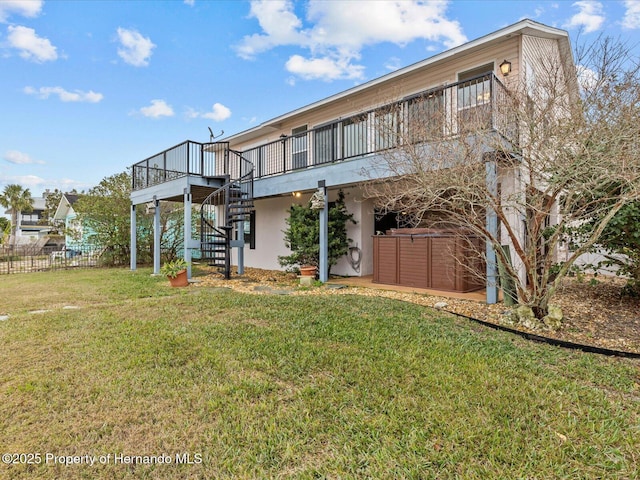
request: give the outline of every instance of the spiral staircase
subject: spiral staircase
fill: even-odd
[[[225,183],[219,188],[213,191],[201,204],[200,217],[200,242],[201,258],[211,266],[218,267],[227,280],[231,276],[231,250],[234,243],[238,246],[242,246],[241,237],[234,239],[237,234],[243,232],[244,223],[254,209],[253,186],[253,164],[244,158],[241,153],[227,148],[225,161],[227,174]]]

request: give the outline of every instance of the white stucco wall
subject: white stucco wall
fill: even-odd
[[[522,245],[524,238],[524,223],[526,216],[523,210],[525,185],[520,167],[517,166],[512,168],[500,168],[498,180],[500,184],[501,192],[501,199],[502,203],[505,207],[505,212],[509,223]],[[501,245],[509,245],[512,263],[519,274],[520,283],[526,283],[526,272],[523,264],[521,260],[515,252],[512,240],[503,225],[501,232]]]
[[[244,248],[245,266],[273,270],[283,270],[278,261],[278,256],[289,255],[290,251],[284,244],[284,231],[287,227],[285,219],[289,216],[288,210],[292,204],[303,204],[309,201],[312,192],[307,192],[298,197],[291,195],[255,200],[256,220],[256,248],[252,250],[248,245]],[[344,188],[345,202],[348,211],[353,214],[357,224],[347,224],[348,237],[353,240],[351,245],[360,249],[360,255],[361,261],[359,271],[355,270],[347,256],[340,259],[336,265],[332,267],[331,273],[336,275],[353,276],[368,275],[373,273],[373,247],[372,236],[374,229],[374,220],[372,203],[368,201],[362,201],[359,189],[355,188]],[[333,190],[329,188],[329,201],[335,201],[338,196],[338,189]],[[234,249],[233,263],[237,265],[237,258],[236,249]],[[355,251],[352,256],[358,256]]]

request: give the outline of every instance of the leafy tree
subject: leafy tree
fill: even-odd
[[[4,217],[0,217],[0,244],[3,244],[5,240],[8,236],[11,230],[11,225],[10,221],[6,218]]]
[[[111,264],[123,264],[128,261],[130,249],[130,202],[131,180],[130,176],[126,171],[103,179],[97,186],[92,188],[78,199],[74,206],[78,216],[78,220],[83,227],[84,233],[89,242],[104,249],[103,257]]]
[[[103,262],[107,264],[127,264],[130,257],[130,208],[131,176],[127,171],[103,179],[98,185],[80,196],[74,207],[86,238],[88,242],[105,250],[102,256]],[[160,202],[160,231],[161,253],[165,261],[173,260],[183,248],[184,239],[183,228],[183,205],[175,202]],[[140,263],[151,263],[153,256],[153,214],[139,207],[136,212],[137,239],[137,258]]]
[[[17,242],[16,232],[20,227],[21,214],[24,212],[29,212],[33,210],[33,204],[34,202],[29,189],[24,189],[19,185],[15,184],[11,184],[6,186],[2,194],[0,194],[0,205],[11,210],[12,222],[12,230],[14,246]]]
[[[640,200],[640,65],[625,45],[610,39],[603,39],[576,52],[576,69],[569,57],[546,55],[533,61],[536,73],[507,77],[504,84],[492,79],[492,104],[484,103],[477,91],[466,92],[462,86],[457,93],[462,100],[468,92],[470,108],[457,111],[457,120],[452,121],[450,110],[441,106],[437,97],[424,97],[423,117],[409,118],[409,125],[398,125],[407,118],[402,112],[390,110],[384,118],[396,119],[381,125],[380,136],[395,142],[398,148],[381,153],[382,161],[371,170],[390,176],[387,182],[372,181],[367,187],[369,196],[388,211],[405,212],[420,220],[422,226],[453,226],[484,238],[494,246],[495,254],[514,283],[519,303],[529,307],[536,318],[542,319],[549,313],[549,304],[560,284],[580,256],[597,244],[618,212],[632,202]],[[570,228],[591,221],[592,229],[576,247],[560,254]],[[496,219],[501,228],[493,229],[487,217]],[[510,246],[510,259],[500,245],[505,243]],[[599,190],[602,194],[593,198],[587,194]],[[406,113],[420,115],[420,107]],[[497,169],[495,177],[486,172]],[[443,132],[452,135],[443,140]]]
[[[640,296],[640,200],[624,205],[606,226],[592,251],[604,254],[604,259],[597,264],[589,266],[597,269],[602,268],[617,267],[616,273],[629,277],[625,291],[634,296]],[[598,222],[598,218],[594,218],[579,228],[576,236],[579,239],[588,234]]]
[[[311,201],[305,205],[291,205],[290,214],[286,221],[288,228],[284,231],[285,237],[285,245],[292,250],[292,254],[287,256],[279,256],[278,260],[281,266],[294,268],[306,265],[319,267],[320,249],[319,243],[320,235],[319,211],[311,209]],[[329,204],[328,223],[328,261],[329,273],[332,266],[336,264],[339,258],[347,254],[351,241],[347,235],[347,222],[357,223],[353,220],[353,215],[347,211],[344,198],[344,193],[340,190],[336,201]]]

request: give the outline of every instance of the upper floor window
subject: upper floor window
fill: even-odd
[[[443,134],[444,120],[444,108],[443,89],[425,93],[408,100],[406,104],[406,119],[408,139],[410,143],[416,143],[440,138]]]
[[[338,146],[338,123],[331,123],[320,127],[316,127],[314,131],[314,164],[320,164],[329,163],[335,161],[337,158]]]
[[[306,168],[307,164],[308,139],[307,134],[307,124],[293,129],[292,130],[291,150],[292,154],[292,169]]]
[[[367,153],[368,137],[368,129],[367,114],[352,117],[343,121],[342,126],[343,158],[347,158]]]
[[[480,67],[460,73],[458,77],[459,82],[458,87],[457,108],[458,106],[458,132],[465,131],[473,131],[479,129],[485,129],[491,126],[491,110],[490,106],[491,98],[491,85],[492,73],[494,70],[494,64],[490,63]]]
[[[399,119],[399,114],[401,111],[401,104],[392,104],[375,111],[374,129],[375,149],[377,151],[388,149],[396,146],[398,141],[400,124]]]

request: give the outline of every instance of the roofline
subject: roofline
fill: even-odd
[[[437,63],[501,38],[517,34],[526,34],[535,32],[549,38],[563,38],[570,39],[567,31],[548,26],[529,19],[524,19],[516,23],[445,51],[415,63],[325,98],[266,121],[257,126],[227,137],[223,140],[231,142],[247,140],[257,136],[266,131],[274,131],[279,129],[279,123],[289,118],[315,109],[381,84],[415,71]]]

